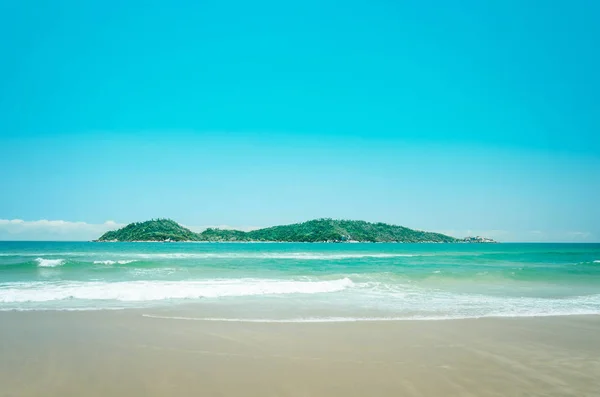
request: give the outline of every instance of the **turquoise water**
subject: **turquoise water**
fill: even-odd
[[[335,244],[251,243],[247,244],[207,243],[126,243],[0,242],[0,310],[75,310],[143,308],[154,314],[165,308],[185,308],[194,314],[194,318],[263,321],[336,321],[371,319],[432,319],[500,316],[530,316],[584,314],[600,314],[600,244]]]

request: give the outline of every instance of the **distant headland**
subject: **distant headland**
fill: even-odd
[[[364,242],[428,243],[495,243],[492,239],[480,237],[457,238],[439,233],[421,231],[399,226],[382,223],[372,223],[363,221],[324,219],[317,219],[301,223],[264,228],[247,232],[215,228],[209,228],[200,233],[196,233],[169,219],[154,219],[149,221],[132,223],[120,229],[106,232],[95,241],[100,242],[251,242],[328,242],[341,243]]]

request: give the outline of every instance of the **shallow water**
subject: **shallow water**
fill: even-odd
[[[367,319],[438,319],[500,316],[505,317],[585,314],[600,314],[600,244],[333,244],[281,243],[164,243],[0,242],[0,310],[76,310],[171,307],[191,303],[207,315],[197,318],[240,319],[258,321],[355,321]]]

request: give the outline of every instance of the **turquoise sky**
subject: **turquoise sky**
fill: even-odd
[[[310,1],[81,2],[83,1],[2,1],[0,10],[0,239],[52,236],[55,227],[77,221],[96,226],[110,220],[120,223],[166,216],[190,226],[224,225],[252,227],[327,217],[382,221],[461,235],[481,232],[502,240],[537,241],[600,241],[600,3],[593,1]],[[31,230],[42,219],[61,221],[40,234]],[[89,237],[75,228],[59,236],[76,239]]]

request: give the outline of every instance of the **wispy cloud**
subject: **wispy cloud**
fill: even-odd
[[[97,224],[82,222],[75,222],[60,220],[45,220],[27,221],[19,219],[0,219],[0,240],[39,240],[54,241],[58,240],[63,241],[83,241],[95,239],[108,230],[113,230],[121,227],[125,225],[112,221],[107,221],[103,223]]]
[[[567,232],[567,235],[576,240],[591,240],[592,236],[593,237],[591,233],[589,232],[573,231],[569,231],[571,232]]]

